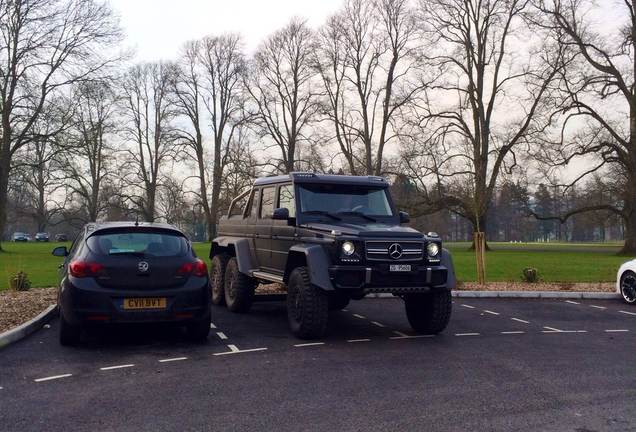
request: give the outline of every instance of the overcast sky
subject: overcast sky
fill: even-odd
[[[227,32],[238,32],[244,36],[248,52],[252,52],[265,37],[288,22],[294,16],[306,17],[313,28],[323,23],[327,16],[335,12],[342,5],[342,0],[157,0],[110,0],[112,7],[121,16],[121,23],[127,35],[126,45],[136,49],[136,58],[141,61],[172,59],[176,57],[182,44],[186,41],[212,34],[221,34]]]

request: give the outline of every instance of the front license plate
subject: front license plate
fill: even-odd
[[[411,270],[411,265],[399,265],[395,264],[397,265],[390,265],[390,271],[393,272],[410,272]]]
[[[148,309],[166,309],[166,298],[125,298],[123,302],[123,309],[127,310]]]

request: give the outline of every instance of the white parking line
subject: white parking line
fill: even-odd
[[[384,327],[382,328],[386,327],[386,326],[376,321],[371,321],[371,323],[379,327]]]
[[[525,331],[502,331],[501,334],[525,334]]]
[[[71,374],[61,374],[63,375],[58,375],[41,378],[35,379],[34,378],[34,382],[42,382],[59,379],[69,377],[73,375]]]
[[[312,343],[308,343],[298,344],[294,345],[294,347],[305,347],[314,346],[323,345],[326,343],[322,342],[316,342]]]
[[[177,357],[175,358],[162,359],[158,361],[161,363],[171,362],[178,361],[186,360],[189,358],[187,357]]]
[[[218,353],[215,353],[212,355],[217,356],[241,353],[254,352],[267,350],[267,348],[258,348],[252,349],[240,350],[234,345],[228,345],[231,351]]]
[[[105,371],[117,369],[128,368],[136,366],[133,364],[123,364],[125,365],[120,365],[105,367],[100,368],[101,371]]]
[[[499,313],[492,311],[488,310],[484,310],[484,312],[492,315],[500,315]]]
[[[454,335],[457,336],[478,336],[481,334],[479,333],[458,333]]]
[[[223,340],[225,340],[229,338],[222,332],[218,332],[216,333],[219,338]]]
[[[574,304],[576,305],[580,305],[580,303],[578,302],[573,301],[569,300],[565,300],[566,303]]]
[[[361,319],[366,319],[366,317],[358,314],[353,314],[353,316]]]
[[[606,309],[606,307],[602,306],[594,305],[590,305],[590,307],[600,309]]]
[[[461,306],[466,308],[475,309],[475,307],[470,305],[465,304],[461,304]]]
[[[547,330],[549,332],[563,332],[562,330],[551,327],[544,326],[543,328]],[[545,330],[544,332],[546,332]]]
[[[625,332],[629,332],[629,330],[627,329],[608,329],[604,331],[610,333]]]
[[[215,324],[211,323],[210,324],[210,328],[212,329],[216,329],[216,328]]]
[[[390,337],[388,338],[392,340],[407,339],[426,338],[431,338],[436,336],[434,335],[406,335],[402,336],[396,336]]]
[[[636,313],[634,312],[630,312],[621,310],[618,312],[625,314],[636,316]]]
[[[348,343],[367,342],[370,342],[371,340],[372,339],[364,338],[362,339],[355,339],[347,340]]]
[[[523,323],[528,324],[530,324],[530,322],[522,319],[516,318],[512,317],[514,318],[511,318],[512,320]]]

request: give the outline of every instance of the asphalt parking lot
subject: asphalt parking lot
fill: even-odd
[[[443,334],[431,337],[414,337],[404,315],[400,299],[371,299],[354,302],[344,311],[332,313],[329,335],[321,341],[303,342],[289,335],[283,302],[257,303],[249,315],[237,315],[214,307],[212,332],[206,344],[191,344],[178,329],[167,327],[129,327],[90,333],[81,346],[67,349],[57,344],[57,321],[25,340],[0,351],[0,430],[278,430],[365,430],[438,430],[635,431],[636,423],[636,310],[618,301],[589,300],[469,299],[455,298],[452,322]]]

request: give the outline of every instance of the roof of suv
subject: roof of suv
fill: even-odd
[[[340,183],[345,184],[369,185],[383,187],[388,187],[388,183],[383,177],[375,176],[357,176],[345,175],[319,174],[308,172],[294,172],[285,175],[262,177],[255,180],[254,185],[256,186],[282,183],[291,181],[295,183],[327,183],[336,184]]]

